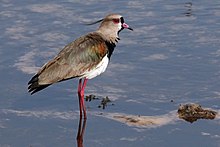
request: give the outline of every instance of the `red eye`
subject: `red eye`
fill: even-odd
[[[117,24],[119,23],[119,19],[113,19],[113,21],[116,25]]]

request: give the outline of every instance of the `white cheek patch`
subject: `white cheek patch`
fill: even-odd
[[[121,30],[122,28],[122,23],[120,23],[122,22],[118,23],[118,30]]]

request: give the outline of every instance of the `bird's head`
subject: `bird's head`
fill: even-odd
[[[101,24],[99,28],[114,30],[114,31],[119,32],[125,28],[125,29],[134,30],[130,27],[129,26],[129,25],[125,23],[124,19],[121,15],[117,14],[110,14],[108,15],[103,19]]]
[[[129,25],[125,23],[124,19],[121,15],[117,14],[110,14],[108,15],[104,18],[93,23],[90,24],[94,24],[97,23],[101,22],[101,23],[97,31],[101,33],[105,36],[111,38],[118,38],[119,32],[123,30],[124,29],[128,29],[133,31],[133,30]]]

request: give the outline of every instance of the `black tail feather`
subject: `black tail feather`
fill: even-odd
[[[32,78],[28,83],[29,87],[28,85],[28,92],[32,93],[31,94],[31,95],[47,87],[51,85],[51,84],[40,85],[38,82],[39,79],[38,78],[39,75],[38,74],[33,77]]]

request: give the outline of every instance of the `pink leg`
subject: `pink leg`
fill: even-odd
[[[81,95],[82,84],[80,83],[82,83],[82,79],[79,80],[78,89],[78,93],[79,103],[80,115],[80,119],[82,116],[82,108]]]
[[[84,90],[86,86],[86,84],[88,80],[88,79],[85,78],[83,84],[81,91],[82,102],[81,100],[82,104],[82,106],[85,120],[87,118],[86,111],[86,107],[84,101]]]
[[[84,118],[85,120],[87,116],[86,115],[86,109],[84,101],[84,90],[86,86],[86,84],[88,80],[89,79],[84,79],[83,84],[82,86],[82,79],[79,80],[78,93],[79,100],[80,114],[80,118],[82,118],[82,112],[83,110]]]

